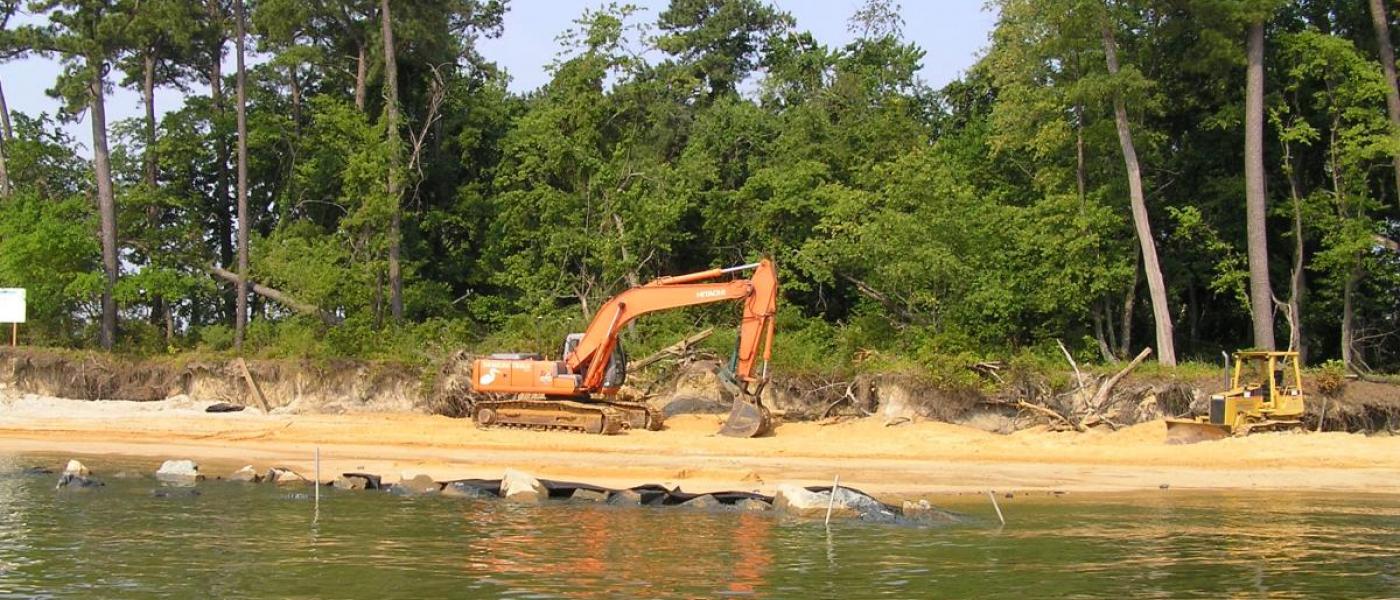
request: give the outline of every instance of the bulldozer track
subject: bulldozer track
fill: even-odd
[[[479,399],[473,406],[472,417],[478,427],[522,429],[541,431],[570,431],[592,434],[613,435],[629,429],[660,429],[661,414],[642,403],[624,402],[586,402],[552,399],[517,399]]]

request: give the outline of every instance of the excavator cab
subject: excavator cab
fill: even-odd
[[[1207,415],[1192,419],[1168,420],[1168,443],[1181,444],[1246,435],[1252,431],[1300,429],[1306,408],[1305,395],[1302,388],[1301,369],[1297,352],[1243,351],[1234,354],[1234,367],[1230,379],[1230,389],[1210,396]]]

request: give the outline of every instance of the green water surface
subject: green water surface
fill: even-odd
[[[197,496],[186,496],[149,478],[159,461],[85,459],[108,485],[93,492],[55,491],[56,475],[23,475],[25,465],[61,466],[57,456],[0,456],[0,598],[625,598],[680,597],[864,598],[1229,597],[1330,598],[1400,597],[1400,498],[1388,496],[1258,493],[1185,493],[1173,491],[1126,496],[1034,495],[1001,500],[1009,524],[1000,527],[984,495],[949,499],[943,503],[971,517],[967,525],[928,527],[789,521],[766,514],[579,505],[562,502],[527,507],[494,500],[396,497],[374,492],[324,490],[315,524],[310,490],[214,481],[199,484]],[[138,471],[143,478],[115,478],[118,470]]]

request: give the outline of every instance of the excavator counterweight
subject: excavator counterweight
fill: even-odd
[[[479,426],[569,430],[606,434],[632,429],[660,429],[662,414],[642,403],[618,401],[614,398],[626,377],[626,358],[618,339],[623,326],[648,313],[720,302],[743,302],[735,374],[741,391],[721,434],[748,438],[766,433],[772,428],[771,416],[757,398],[768,377],[767,364],[771,354],[778,286],[774,264],[766,259],[757,263],[661,278],[623,292],[602,304],[583,333],[567,335],[559,361],[532,354],[499,354],[476,360],[473,364],[472,388],[481,398],[474,404],[473,417]],[[749,279],[716,280],[730,274],[750,270],[754,271]]]

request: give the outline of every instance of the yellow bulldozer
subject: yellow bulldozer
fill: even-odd
[[[1306,406],[1306,398],[1303,392],[1298,352],[1289,351],[1239,351],[1234,354],[1234,364],[1229,383],[1231,388],[1211,396],[1207,415],[1189,419],[1167,420],[1167,442],[1171,444],[1186,444],[1235,436],[1243,436],[1253,431],[1271,431],[1301,429]]]

